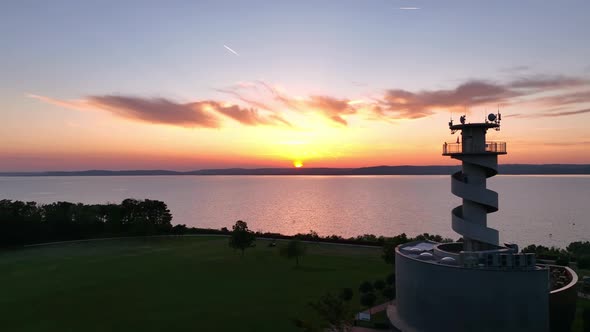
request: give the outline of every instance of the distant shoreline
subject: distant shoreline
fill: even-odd
[[[218,169],[206,169],[190,171],[155,170],[121,170],[117,171],[107,170],[61,171],[33,172],[0,172],[1,177],[28,177],[51,176],[147,176],[170,175],[294,175],[328,175],[332,176],[345,175],[449,175],[459,170],[460,166],[405,166],[379,166],[355,168],[260,168],[250,169],[240,168]],[[581,175],[590,174],[590,164],[504,164],[499,166],[499,174],[510,175]]]

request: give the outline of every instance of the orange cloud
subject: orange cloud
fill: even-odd
[[[369,120],[390,121],[400,119],[416,119],[430,116],[441,110],[462,111],[466,108],[484,105],[533,103],[550,109],[535,113],[513,114],[514,117],[550,117],[567,116],[588,113],[587,105],[576,109],[576,105],[590,102],[590,80],[575,77],[536,75],[501,83],[479,80],[471,80],[449,89],[429,90],[414,92],[402,89],[389,89],[384,91],[382,95],[370,101],[360,101],[354,98],[341,98],[323,94],[297,98],[293,97],[263,81],[241,82],[229,88],[216,90],[234,98],[245,107],[214,100],[197,101],[188,103],[179,103],[163,98],[145,98],[119,95],[91,96],[84,99],[67,101],[38,95],[28,96],[44,102],[72,109],[95,109],[107,111],[119,117],[139,121],[187,127],[218,128],[222,125],[221,117],[226,117],[246,126],[257,126],[261,125],[295,127],[282,113],[284,109],[303,114],[315,113],[340,126],[348,126],[347,117],[362,114]]]
[[[173,102],[163,98],[144,98],[121,96],[93,96],[88,98],[89,103],[97,108],[106,110],[117,116],[129,119],[142,121],[151,123],[168,124],[186,127],[194,127],[215,128],[219,127],[219,120],[212,112],[216,105],[211,105],[206,102],[199,102],[183,104]]]
[[[77,110],[104,110],[122,118],[150,123],[174,125],[184,127],[218,128],[222,125],[218,115],[222,115],[247,126],[266,125],[279,125],[292,126],[289,122],[279,115],[275,114],[263,115],[256,109],[249,109],[234,105],[225,105],[217,101],[200,101],[189,103],[177,103],[164,98],[146,98],[108,95],[104,96],[91,96],[86,99],[68,101],[32,94],[28,96],[46,103]]]
[[[277,109],[284,106],[288,109],[304,113],[312,112],[316,112],[337,124],[346,126],[348,124],[343,115],[349,115],[356,114],[358,110],[357,102],[347,99],[341,99],[334,97],[323,95],[313,95],[306,98],[295,98],[281,92],[265,82],[259,81],[249,84],[242,83],[229,89],[218,90],[218,91],[229,94],[246,103],[265,109]],[[240,90],[252,90],[256,93],[256,97],[267,99],[274,103],[279,103],[280,105],[269,106],[269,104],[261,101],[246,97]],[[264,90],[271,96],[265,96],[260,90]]]

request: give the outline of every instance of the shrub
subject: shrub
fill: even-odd
[[[360,301],[361,305],[365,306],[369,308],[373,306],[375,303],[377,298],[375,294],[371,292],[370,292],[362,295],[361,294]]]
[[[393,273],[389,274],[386,278],[386,281],[387,285],[395,285],[395,273]]]
[[[345,301],[349,301],[352,299],[353,295],[353,290],[350,288],[342,288],[339,294],[339,298]]]
[[[589,269],[590,267],[590,255],[586,255],[588,256],[581,256],[577,258],[577,265],[579,269]]]
[[[370,282],[366,281],[365,281],[361,283],[359,287],[359,291],[362,293],[367,293],[373,291],[373,286]]]
[[[382,280],[376,280],[373,285],[376,290],[382,290],[384,289],[386,285],[384,281]]]
[[[382,295],[386,298],[390,300],[391,300],[395,299],[396,295],[396,291],[395,287],[387,287],[382,291]]]
[[[302,242],[297,239],[292,239],[294,240],[289,241],[286,246],[281,248],[280,251],[281,256],[285,257],[288,259],[295,258],[295,265],[299,267],[299,259],[304,255],[306,251],[306,247],[305,246]]]
[[[555,262],[556,265],[564,266],[568,266],[570,261],[570,260],[569,256],[558,256],[558,257]]]

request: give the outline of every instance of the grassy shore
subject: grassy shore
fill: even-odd
[[[328,291],[348,287],[356,289],[360,282],[385,276],[393,270],[380,259],[380,248],[360,248],[320,244],[308,244],[308,251],[299,268],[294,268],[294,263],[279,256],[277,248],[267,247],[267,241],[257,241],[257,247],[248,249],[244,258],[227,246],[227,239],[215,237],[123,239],[44,246],[0,253],[0,272],[2,329],[8,331],[258,331],[295,331],[289,319],[293,317],[305,318],[314,315],[306,304]],[[352,303],[359,303],[357,293]]]

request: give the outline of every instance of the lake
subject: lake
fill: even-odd
[[[457,239],[458,235],[451,230],[451,209],[460,204],[460,199],[450,193],[450,176],[126,176],[104,177],[0,177],[0,199],[24,200],[45,203],[60,201],[91,203],[119,202],[126,198],[145,198],[161,200],[167,203],[173,215],[173,224],[181,223],[196,227],[211,228],[231,227],[236,220],[246,220],[250,229],[291,234],[313,230],[322,235],[338,234],[347,237],[368,233],[389,236],[404,232],[411,235],[427,232]],[[565,247],[571,241],[590,240],[590,175],[546,175],[540,176],[518,175],[500,175],[488,180],[488,188],[499,192],[501,210],[488,216],[488,225],[499,230],[501,241],[514,242],[522,246],[532,243]]]

